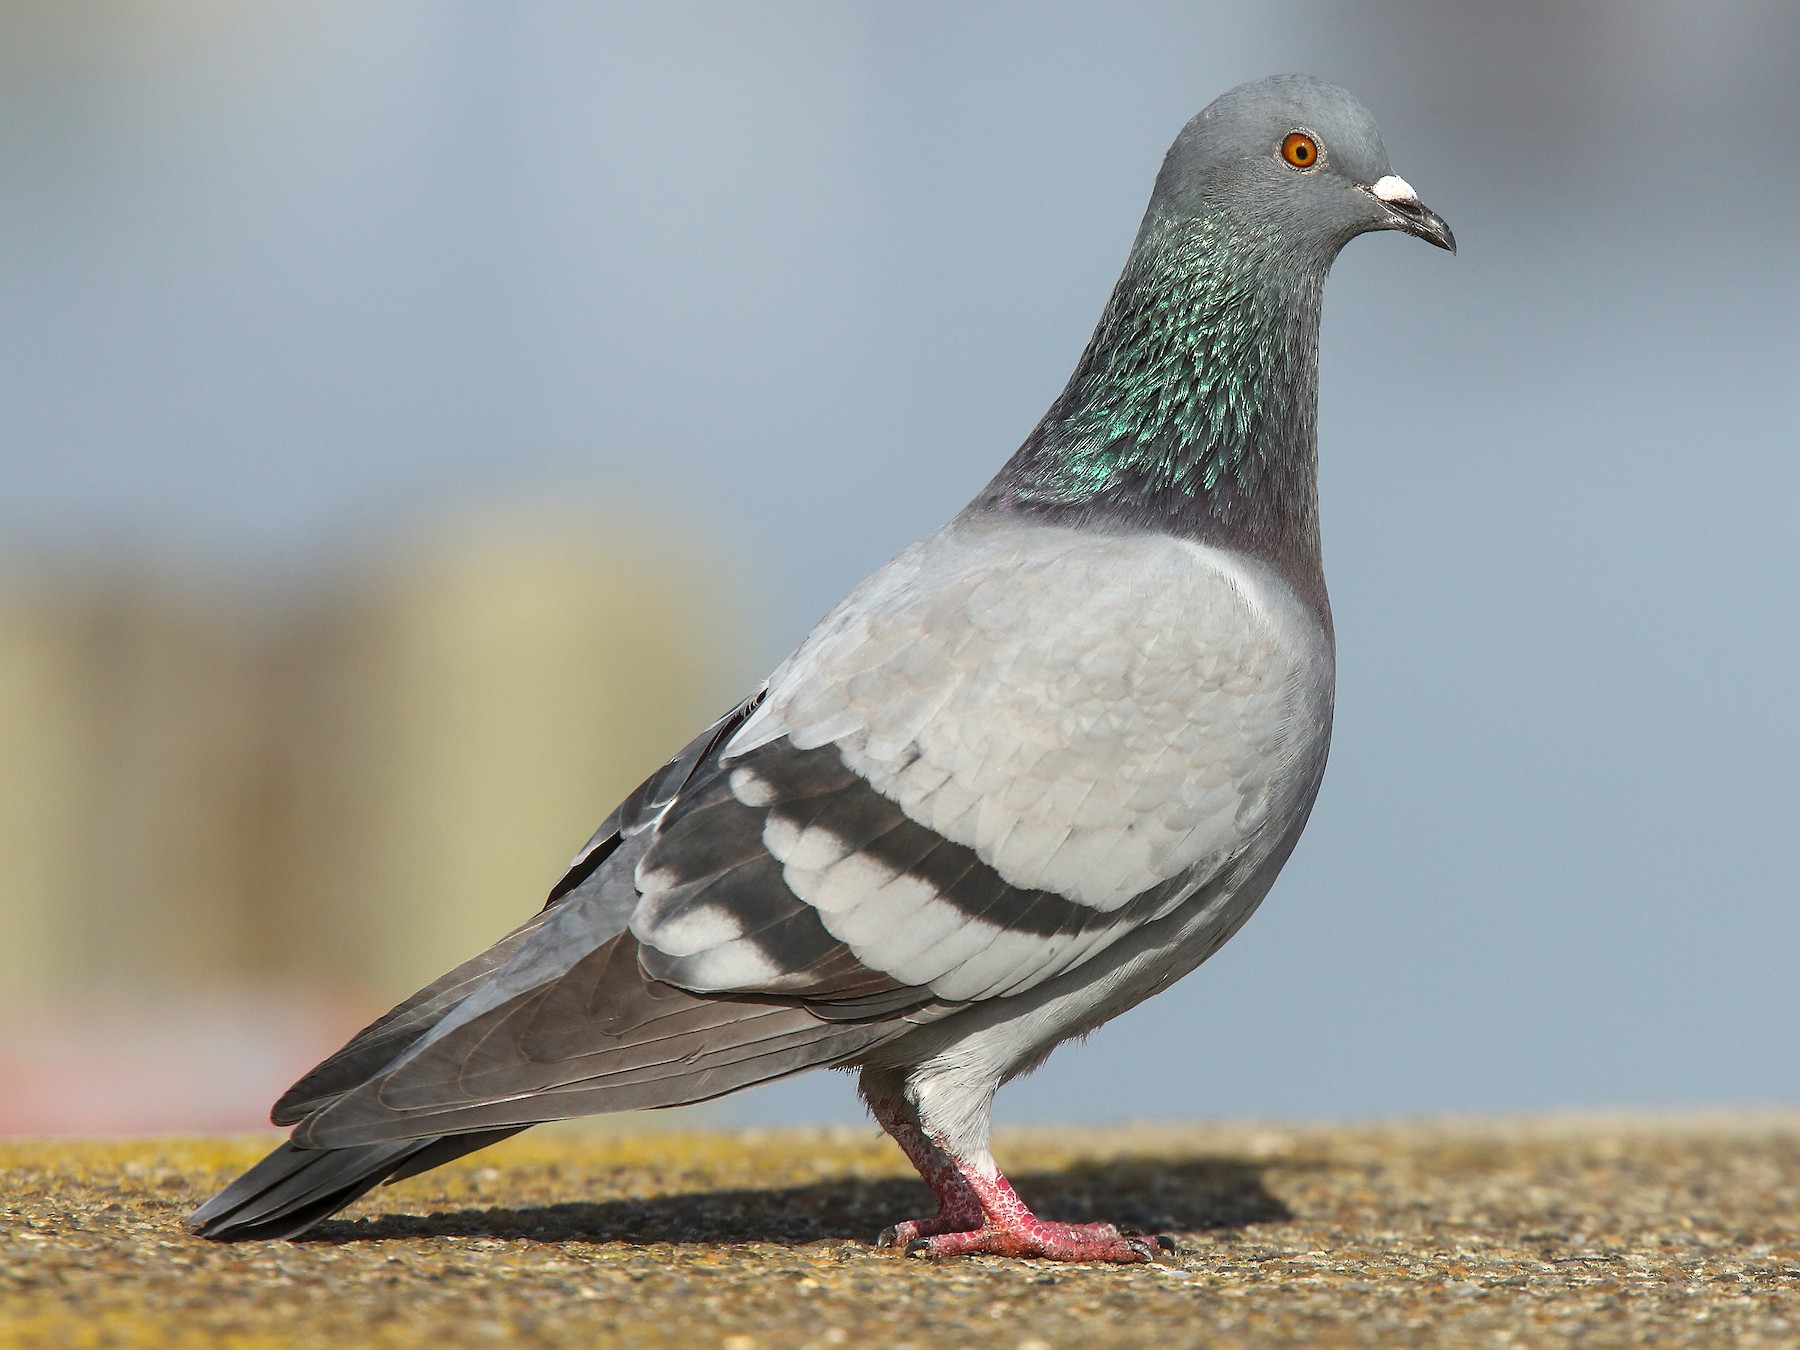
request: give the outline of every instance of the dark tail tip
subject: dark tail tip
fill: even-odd
[[[200,1237],[223,1241],[260,1240],[296,1237],[373,1188],[430,1140],[339,1149],[302,1149],[286,1142],[187,1218],[188,1226]]]
[[[272,1240],[297,1237],[387,1179],[412,1176],[518,1132],[520,1126],[453,1135],[340,1148],[306,1149],[286,1141],[186,1219],[189,1227],[197,1236],[216,1241]]]

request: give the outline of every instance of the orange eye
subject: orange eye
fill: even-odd
[[[1281,151],[1283,159],[1292,166],[1301,169],[1310,169],[1317,163],[1319,148],[1314,138],[1303,132],[1295,131],[1288,134],[1282,144]]]

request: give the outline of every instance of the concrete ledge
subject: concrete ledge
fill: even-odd
[[[1183,1250],[1165,1267],[1109,1268],[979,1259],[932,1266],[870,1249],[879,1228],[930,1206],[895,1151],[871,1129],[697,1134],[536,1132],[369,1198],[306,1242],[217,1246],[188,1237],[179,1218],[267,1147],[268,1139],[0,1142],[0,1347],[544,1345],[777,1347],[834,1346],[1002,1347],[1249,1345],[1790,1345],[1800,1341],[1800,1112],[1702,1116],[1570,1117],[1343,1126],[1236,1125],[1011,1131],[996,1151],[1025,1196],[1051,1218],[1109,1218],[1174,1235]]]

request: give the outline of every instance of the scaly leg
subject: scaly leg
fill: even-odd
[[[975,1193],[947,1153],[931,1141],[922,1128],[913,1109],[901,1095],[869,1100],[869,1105],[878,1123],[898,1144],[932,1190],[938,1202],[937,1213],[927,1218],[902,1221],[880,1233],[876,1245],[909,1249],[919,1239],[980,1227],[984,1215]]]
[[[1069,1261],[1148,1262],[1174,1247],[1168,1239],[1126,1235],[1108,1223],[1060,1224],[1037,1219],[999,1171],[957,1158],[929,1133],[903,1092],[867,1096],[876,1120],[898,1143],[938,1199],[938,1212],[928,1218],[904,1221],[881,1232],[876,1245],[901,1248],[908,1256],[941,1257],[979,1253]]]

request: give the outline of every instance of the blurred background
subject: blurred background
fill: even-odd
[[[1279,70],[1308,70],[1356,90],[1380,117],[1394,164],[1457,229],[1460,258],[1390,235],[1355,242],[1327,288],[1321,424],[1327,562],[1342,647],[1334,760],[1311,828],[1263,912],[1203,971],[1000,1094],[1001,1120],[1350,1115],[1792,1101],[1800,1088],[1800,917],[1794,879],[1800,392],[1798,7],[1774,1],[1429,4],[477,3],[472,0],[5,0],[0,19],[0,1133],[240,1128],[353,1028],[527,916],[613,801],[758,679],[862,575],[961,507],[1060,390],[1122,262],[1163,150],[1184,120],[1228,85]],[[856,1120],[850,1081],[815,1074],[710,1107],[715,1121]]]

